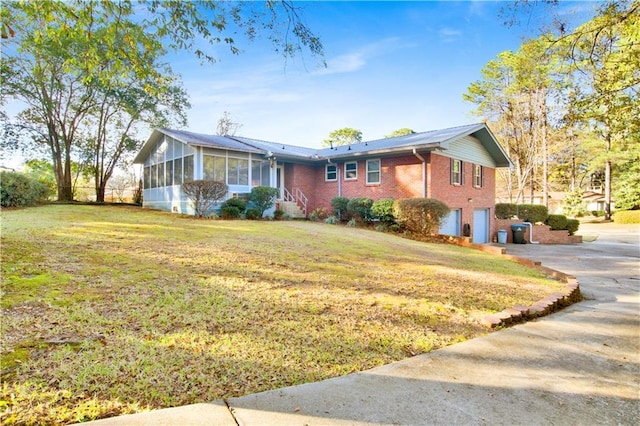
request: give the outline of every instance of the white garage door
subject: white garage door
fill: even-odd
[[[489,209],[480,209],[474,210],[473,221],[473,243],[488,243],[489,214]]]
[[[461,216],[459,208],[458,210],[451,210],[449,214],[442,222],[439,229],[439,234],[446,235],[461,236],[460,230]]]

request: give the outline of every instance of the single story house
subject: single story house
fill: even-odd
[[[486,124],[473,124],[440,130],[430,131],[348,145],[316,149],[234,136],[207,135],[178,130],[155,129],[133,161],[143,165],[144,206],[181,213],[192,213],[192,208],[180,191],[181,183],[196,179],[212,179],[226,182],[229,188],[228,197],[243,196],[256,186],[270,186],[280,189],[280,208],[293,207],[304,217],[319,206],[331,210],[330,201],[335,197],[367,197],[371,199],[421,197],[440,199],[451,208],[451,213],[442,225],[441,233],[451,235],[469,235],[478,243],[489,242],[494,233],[495,169],[513,165]]]

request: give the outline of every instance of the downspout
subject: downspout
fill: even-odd
[[[422,193],[423,198],[427,198],[426,179],[426,160],[418,153],[417,152],[415,148],[413,148],[413,153],[422,163],[422,183],[423,181],[422,190],[423,195]]]
[[[523,222],[524,225],[528,225],[530,230],[530,237],[529,242],[532,244],[539,244],[539,242],[535,241],[533,241],[533,227],[532,223],[528,222]]]

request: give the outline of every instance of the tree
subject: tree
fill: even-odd
[[[214,205],[224,198],[228,191],[228,187],[224,182],[207,180],[195,180],[193,181],[183,183],[181,187],[183,193],[192,203],[194,207],[195,216],[200,217],[206,216]]]
[[[170,68],[159,60],[167,53],[164,43],[172,50],[191,50],[204,62],[216,62],[210,54],[196,47],[196,43],[225,44],[235,53],[241,52],[229,33],[242,33],[249,41],[261,35],[271,40],[276,51],[288,58],[306,48],[316,55],[322,55],[322,43],[301,21],[298,9],[289,2],[268,2],[262,7],[250,2],[178,2],[158,0],[133,4],[126,1],[72,0],[68,2],[8,2],[0,10],[3,29],[11,29],[12,36],[3,48],[0,69],[3,85],[2,97],[22,100],[28,106],[19,116],[33,134],[35,146],[46,146],[52,158],[60,200],[73,200],[71,161],[83,161],[95,176],[97,200],[103,198],[107,182],[123,154],[138,147],[132,135],[137,124],[163,125],[169,117],[183,117],[183,109],[188,107],[185,96]]]
[[[636,210],[640,209],[640,155],[620,167],[623,170],[615,181],[612,189],[616,205],[616,210]]]
[[[609,2],[602,7],[596,17],[576,29],[573,33],[558,40],[558,44],[564,48],[563,55],[569,62],[578,82],[575,95],[571,101],[572,119],[591,130],[600,142],[592,161],[592,169],[604,167],[605,220],[611,219],[612,179],[615,165],[628,160],[631,147],[636,146],[640,143],[640,39],[638,35],[640,2]]]
[[[260,213],[259,217],[263,217],[265,211],[274,206],[275,200],[279,193],[278,188],[274,188],[265,186],[259,186],[251,189],[249,200],[255,204]]]
[[[388,135],[385,135],[385,138],[390,138],[407,135],[416,133],[412,129],[408,128],[401,128],[394,131]]]
[[[331,132],[328,138],[323,141],[323,146],[328,147],[347,145],[355,143],[360,143],[362,140],[362,132],[356,129],[346,127]]]
[[[242,126],[240,123],[233,121],[229,112],[224,111],[223,115],[218,121],[216,132],[217,135],[224,136],[234,136],[237,132]]]

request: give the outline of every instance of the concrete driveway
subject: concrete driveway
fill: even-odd
[[[586,300],[547,317],[413,358],[364,372],[315,383],[281,389],[232,399],[104,420],[95,423],[105,424],[310,425],[449,425],[453,424],[492,425],[522,424],[531,425],[638,425],[640,419],[640,226],[584,225],[581,234],[597,236],[597,240],[577,245],[508,245],[507,253],[540,261],[544,265],[577,276]]]

